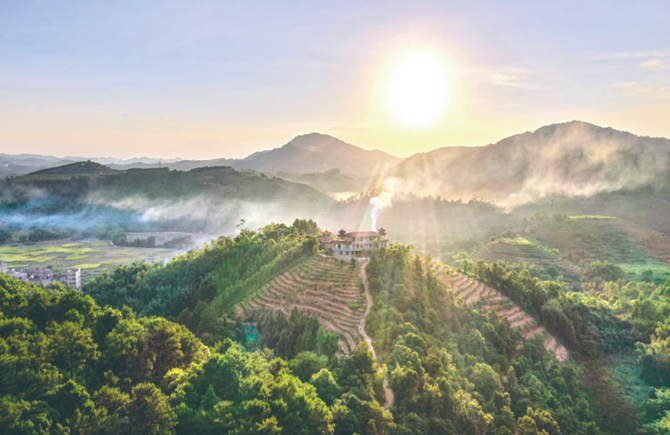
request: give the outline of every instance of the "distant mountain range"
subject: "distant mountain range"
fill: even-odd
[[[79,157],[59,157],[46,155],[24,154],[13,155],[0,153],[0,178],[11,176],[23,175],[40,170],[66,165],[76,162],[89,160],[89,158]],[[160,162],[171,163],[182,160],[180,158],[174,159],[156,159],[145,157],[141,157],[129,159],[122,159],[106,157],[97,157],[92,160],[98,163],[108,165],[157,164]]]
[[[347,176],[358,178],[369,177],[383,172],[398,164],[402,159],[378,150],[365,150],[328,135],[313,133],[296,137],[288,143],[278,148],[254,153],[243,159],[184,160],[180,159],[164,160],[145,158],[138,158],[126,160],[107,158],[90,158],[95,162],[104,164],[113,169],[150,168],[166,167],[172,169],[187,171],[195,168],[217,166],[229,166],[239,170],[253,170],[270,174],[274,173],[301,174],[321,173],[333,169],[338,169]],[[61,158],[50,156],[0,154],[0,177],[22,175],[39,170],[90,159],[73,157]]]
[[[111,161],[103,159],[109,168],[120,170],[163,167],[184,171],[203,167],[228,166],[238,170],[251,170],[309,185],[325,193],[340,193],[362,191],[386,191],[438,196],[450,199],[469,199],[474,196],[492,199],[501,204],[515,205],[551,195],[584,196],[646,186],[664,186],[668,184],[670,161],[670,140],[637,136],[629,133],[578,121],[544,126],[533,132],[522,133],[483,147],[444,147],[402,159],[377,150],[369,151],[347,143],[331,136],[315,133],[298,136],[282,147],[255,153],[243,159],[179,160],[160,162],[153,160]],[[71,163],[69,159],[30,155],[14,156],[0,155],[0,176],[18,175]]]
[[[175,161],[157,169],[157,162],[103,165],[89,160],[39,170],[26,175],[0,179],[0,225],[14,224],[23,226],[87,226],[111,222],[167,229],[232,234],[242,218],[250,229],[272,222],[291,222],[296,218],[313,218],[326,228],[370,228],[372,214],[379,217],[379,224],[394,231],[398,239],[413,243],[424,242],[426,252],[434,234],[455,243],[455,239],[512,225],[521,216],[530,217],[536,213],[615,216],[657,231],[670,233],[666,218],[670,208],[670,139],[642,137],[577,121],[547,126],[482,147],[446,147],[400,159],[378,151],[367,151],[325,135],[311,134],[298,137],[282,147],[252,155],[242,160]],[[50,164],[47,156],[21,156],[23,166]],[[495,206],[483,201],[468,202],[473,196],[494,201]]]

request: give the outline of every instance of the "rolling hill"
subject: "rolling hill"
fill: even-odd
[[[117,171],[101,164],[87,160],[89,161],[78,162],[50,168],[44,169],[30,173],[32,177],[39,176],[62,175],[66,176],[79,175],[91,175],[112,174],[117,172]]]
[[[275,176],[291,181],[299,183],[307,184],[324,193],[336,194],[357,193],[366,190],[366,185],[360,180],[353,178],[342,173],[338,167],[324,172],[304,174],[299,174],[284,172],[275,173]]]
[[[333,201],[328,196],[307,185],[288,181],[248,171],[238,171],[229,167],[203,167],[186,172],[167,169],[131,169],[124,171],[116,171],[93,162],[84,162],[46,170],[24,176],[0,180],[0,216],[8,215],[5,221],[20,223],[24,226],[40,225],[85,227],[89,225],[121,221],[126,223],[133,222],[141,226],[161,225],[164,230],[210,230],[232,232],[240,219],[245,219],[250,226],[257,227],[269,222],[292,222],[295,218],[323,213]]]
[[[84,200],[91,195],[102,195],[114,199],[118,199],[130,196],[138,196],[150,199],[162,199],[189,198],[203,194],[215,195],[218,199],[238,199],[271,201],[284,200],[294,200],[300,202],[330,202],[329,198],[316,190],[304,184],[292,182],[247,171],[238,171],[229,167],[206,167],[185,171],[170,170],[166,168],[154,169],[132,169],[120,171],[90,161],[76,163],[43,170],[9,180],[0,181],[0,187],[5,193],[3,202],[8,203],[8,196],[20,201],[30,189],[42,189],[45,193],[57,195],[67,191],[77,200]]]
[[[487,197],[508,205],[520,204],[550,195],[586,196],[647,186],[666,186],[670,159],[670,139],[642,137],[628,133],[577,121],[567,123],[544,126],[533,132],[522,133],[483,147],[447,147],[411,156],[386,173],[386,177],[396,177],[403,182],[403,190],[421,194],[440,195],[447,198],[468,198],[474,195]]]
[[[581,270],[576,266],[555,252],[551,252],[547,248],[523,238],[519,237],[514,239],[508,239],[504,238],[490,242],[476,253],[473,257],[473,261],[482,260],[488,263],[498,262],[519,263],[538,266],[539,267],[550,268],[557,275],[562,275],[569,281],[574,284],[579,284],[581,276]]]

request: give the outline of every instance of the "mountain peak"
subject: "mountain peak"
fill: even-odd
[[[285,145],[290,145],[301,149],[312,150],[329,148],[346,146],[350,147],[354,147],[354,146],[330,135],[319,133],[317,132],[307,133],[308,134],[298,135]]]

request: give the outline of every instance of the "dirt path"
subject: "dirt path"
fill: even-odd
[[[368,335],[365,330],[365,321],[371,309],[373,303],[371,295],[369,291],[368,278],[367,280],[366,268],[369,263],[369,259],[361,266],[361,276],[364,288],[366,300],[366,308],[358,327],[359,332],[371,350],[375,359],[378,359],[372,343],[372,339]],[[384,379],[383,385],[385,393],[386,400],[384,404],[384,409],[386,410],[390,409],[394,399],[393,393],[389,386],[388,377],[387,375]]]

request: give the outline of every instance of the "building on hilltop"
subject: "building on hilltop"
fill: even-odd
[[[344,258],[369,257],[372,251],[387,247],[389,242],[384,229],[378,231],[348,232],[341,230],[338,235],[338,238],[332,239],[331,234],[321,236],[319,239],[326,247],[331,249],[334,257]]]
[[[332,240],[331,233],[327,231],[326,230],[319,238],[319,242],[323,244],[329,244]]]

